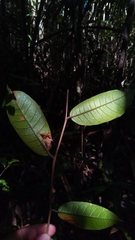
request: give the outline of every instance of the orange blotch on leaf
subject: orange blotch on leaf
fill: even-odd
[[[40,134],[45,144],[47,149],[50,150],[50,149],[52,145],[52,138],[51,133],[46,133],[48,134]]]

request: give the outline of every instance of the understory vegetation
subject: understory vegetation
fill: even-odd
[[[134,17],[135,1],[117,0],[92,0],[39,0],[17,0],[13,1],[0,0],[0,7],[0,110],[0,238],[18,228],[36,223],[47,222],[50,203],[51,173],[53,160],[50,155],[42,156],[35,153],[22,141],[11,125],[7,116],[5,106],[7,90],[7,85],[12,91],[17,90],[24,92],[37,102],[45,116],[51,130],[52,142],[50,153],[54,156],[56,151],[63,127],[66,109],[68,104],[68,117],[71,110],[81,102],[98,94],[117,89],[127,92],[134,89],[135,71],[135,22]],[[116,240],[135,240],[135,230],[134,226],[135,218],[135,112],[134,99],[122,116],[111,121],[89,126],[80,125],[68,119],[57,157],[54,174],[53,187],[54,198],[53,203],[53,209],[57,210],[62,204],[72,201],[88,202],[102,206],[115,213],[121,220],[117,225],[100,231],[83,230],[61,220],[55,211],[52,212],[51,222],[57,227],[57,233],[53,239],[61,240],[65,239]],[[67,89],[69,94],[67,104]]]

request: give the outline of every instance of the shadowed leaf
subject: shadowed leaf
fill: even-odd
[[[49,126],[45,117],[37,103],[29,96],[25,93],[21,91],[13,91],[13,94],[9,89],[9,93],[7,97],[7,101],[6,108],[8,117],[12,125],[18,134],[28,147],[34,151],[36,153],[40,155],[48,155],[46,148],[48,151],[51,147],[51,142],[52,140]]]

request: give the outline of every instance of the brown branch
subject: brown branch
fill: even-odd
[[[72,192],[67,179],[65,175],[63,174],[61,174],[61,180],[67,193],[67,194],[69,201],[72,201],[73,199]]]
[[[54,179],[54,174],[56,163],[57,158],[59,150],[61,143],[63,137],[67,122],[68,118],[67,119],[68,109],[68,102],[69,94],[69,90],[67,90],[66,105],[65,119],[64,122],[61,134],[59,140],[56,150],[55,154],[53,158],[52,170],[51,177],[50,195],[50,202],[48,218],[47,227],[47,234],[48,232],[49,227],[51,216],[52,210],[52,206],[54,198],[54,189],[53,185]]]

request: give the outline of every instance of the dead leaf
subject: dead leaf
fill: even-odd
[[[112,227],[110,233],[110,235],[116,233],[118,230],[118,228],[116,227]]]
[[[49,134],[40,134],[43,139],[44,142],[46,146],[47,150],[51,150],[50,149],[52,145],[52,138],[51,133],[47,133]]]

